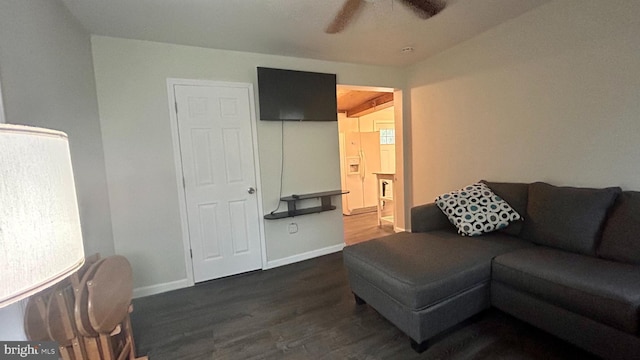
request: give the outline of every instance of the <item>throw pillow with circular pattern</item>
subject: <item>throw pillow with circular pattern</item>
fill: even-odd
[[[498,196],[487,186],[483,183],[475,183],[458,190],[454,191],[438,196],[435,200],[436,204],[457,228],[460,235],[467,236],[475,236],[502,229],[508,226],[510,222],[520,220],[521,216],[504,200]]]

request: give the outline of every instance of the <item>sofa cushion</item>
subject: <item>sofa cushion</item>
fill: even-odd
[[[630,333],[638,333],[638,312],[640,308],[640,266],[620,263],[543,247],[519,250],[496,257],[493,261],[492,279],[556,305],[565,309]]]
[[[449,219],[458,229],[458,233],[465,236],[475,236],[501,229],[506,228],[511,221],[520,220],[520,215],[504,200],[492,192],[490,188],[484,183],[475,183],[458,190],[438,196],[435,200],[436,205],[445,213]]]
[[[603,231],[602,240],[598,250],[598,255],[603,258],[640,265],[640,192],[626,191],[619,195],[612,211],[607,220]]]
[[[455,229],[455,226],[451,223],[447,217],[435,203],[430,203],[421,205],[411,208],[411,232],[424,232],[436,230],[448,230]]]
[[[399,233],[345,247],[343,251],[344,262],[349,271],[355,273],[408,308],[414,310],[423,309],[459,293],[490,280],[491,266],[491,259],[497,255],[520,248],[535,245],[504,234],[494,233],[476,237],[463,237],[452,231],[435,231],[424,233]]]
[[[485,183],[494,193],[503,199],[522,217],[526,213],[528,194],[528,183],[515,183],[495,182],[491,182],[484,180],[480,181]],[[511,222],[506,228],[501,230],[509,235],[518,236],[522,230],[524,218],[521,219]]]
[[[600,189],[565,187],[559,187],[544,183],[538,182],[530,184],[528,196],[527,211],[525,215],[524,225],[521,236],[538,244],[545,245],[573,252],[591,255],[595,255],[596,247],[601,235],[601,229],[609,209],[617,196],[622,190],[618,187]]]

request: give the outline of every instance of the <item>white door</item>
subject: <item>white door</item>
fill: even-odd
[[[251,88],[241,84],[237,86],[224,84],[219,86],[202,86],[174,85],[188,224],[195,283],[261,268],[262,262],[256,182],[251,122],[252,116]]]

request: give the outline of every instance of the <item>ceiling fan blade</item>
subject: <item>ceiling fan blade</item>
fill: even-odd
[[[425,19],[429,18],[437,14],[445,8],[446,4],[443,0],[400,0],[415,12],[420,18]]]
[[[326,29],[325,32],[329,34],[334,34],[339,32],[343,30],[349,22],[354,16],[361,7],[364,1],[365,0],[346,0],[344,4],[331,23]]]

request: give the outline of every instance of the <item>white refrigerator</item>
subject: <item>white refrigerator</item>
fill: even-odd
[[[349,215],[357,213],[372,211],[376,211],[377,203],[377,188],[376,177],[373,173],[380,171],[380,142],[379,132],[348,132],[344,134],[343,159],[343,174],[344,188],[350,192],[343,197],[343,213]]]

